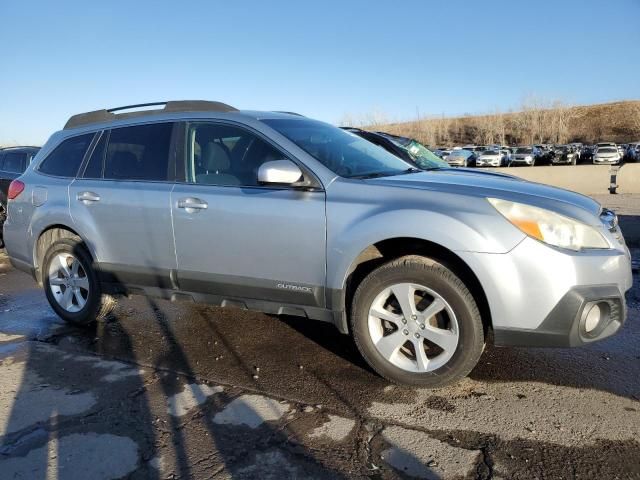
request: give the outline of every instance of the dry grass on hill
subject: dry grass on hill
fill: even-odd
[[[393,123],[385,122],[381,116],[369,116],[362,122],[344,121],[364,128],[413,137],[425,144],[435,146],[445,145],[484,144],[518,144],[578,142],[593,143],[600,141],[611,141],[619,143],[635,142],[640,141],[640,101],[629,101],[581,106],[568,106],[560,102],[547,102],[532,100],[523,103],[520,111],[507,113],[497,112],[487,115],[450,118],[425,118],[412,121]]]

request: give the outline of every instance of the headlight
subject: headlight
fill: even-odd
[[[578,251],[582,249],[604,249],[611,247],[602,234],[595,228],[551,211],[528,205],[495,198],[488,198],[489,202],[509,221],[527,235],[550,245],[562,248]]]
[[[526,155],[528,156],[525,156],[525,160],[531,160],[534,158],[530,155]]]

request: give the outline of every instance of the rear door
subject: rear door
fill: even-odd
[[[70,185],[69,192],[71,216],[95,252],[102,271],[103,281],[126,284],[132,286],[172,288],[171,273],[176,267],[176,263],[171,220],[170,197],[175,171],[172,141],[174,124],[165,122],[123,127],[105,131],[95,140],[90,154],[78,178]]]
[[[172,206],[180,289],[190,292],[264,301],[320,307],[324,307],[325,261],[325,191],[309,191],[258,185],[257,172],[260,165],[266,161],[287,158],[286,154],[267,139],[241,126],[204,122],[185,125],[185,181],[176,185],[172,193]]]

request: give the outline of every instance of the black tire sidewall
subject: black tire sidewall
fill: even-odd
[[[61,239],[52,244],[47,251],[44,257],[42,275],[44,289],[46,297],[56,314],[66,321],[78,325],[87,325],[93,322],[100,305],[101,292],[96,272],[93,266],[93,261],[90,255],[82,245],[69,239]],[[81,264],[87,276],[89,283],[89,294],[86,305],[78,312],[69,312],[63,309],[58,303],[54,297],[49,284],[49,269],[51,261],[56,255],[62,253],[67,253],[73,255]]]
[[[467,374],[477,362],[484,344],[484,332],[477,306],[462,283],[451,271],[440,265],[428,266],[418,263],[408,263],[392,268],[383,267],[373,272],[362,283],[355,294],[351,317],[354,339],[365,359],[381,376],[396,382],[424,386],[441,386]],[[459,341],[455,353],[447,363],[434,371],[421,373],[409,372],[391,364],[379,353],[370,337],[368,330],[368,312],[375,297],[384,289],[396,283],[416,283],[428,287],[443,297],[455,314],[458,323]]]

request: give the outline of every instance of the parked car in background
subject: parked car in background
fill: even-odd
[[[39,150],[39,147],[29,147],[11,147],[0,149],[0,247],[3,247],[3,240],[2,227],[6,218],[6,209],[9,185],[12,181],[23,173]]]
[[[508,147],[501,147],[500,151],[502,155],[502,162],[501,166],[508,166],[511,161],[512,152],[511,151]]]
[[[571,146],[567,145],[557,145],[553,147],[551,161],[553,165],[563,164],[576,165],[578,156],[577,152],[575,152]]]
[[[351,127],[343,127],[343,129],[369,141],[372,143],[381,147],[400,158],[411,163],[421,169],[447,168],[449,165],[435,154],[415,140],[407,137],[398,136],[382,132],[373,132]]]
[[[621,160],[621,156],[616,146],[600,146],[596,151],[593,157],[593,164],[619,164]]]
[[[451,153],[447,158],[447,162],[450,166],[463,167],[476,167],[476,157],[474,152],[467,150],[463,149],[459,149],[451,152]]]
[[[633,162],[635,159],[635,145],[629,144],[623,144],[619,146],[623,147],[622,148],[621,160],[625,162]]]
[[[441,148],[434,149],[433,153],[438,156],[441,160],[446,161],[448,156],[451,154],[452,150],[451,149]]]
[[[583,145],[579,152],[579,158],[578,156],[579,163],[592,162],[595,148],[595,146],[591,145]]]
[[[476,167],[498,167],[503,166],[503,159],[504,155],[498,150],[485,150],[477,157],[476,162]]]
[[[132,106],[71,116],[63,131],[55,132],[23,175],[13,181],[4,231],[8,256],[15,267],[29,273],[42,286],[50,306],[64,321],[85,326],[105,317],[114,309],[117,295],[139,294],[289,315],[330,322],[342,332],[351,335],[364,360],[383,377],[402,384],[438,387],[457,381],[474,369],[489,338],[497,345],[570,347],[591,344],[617,333],[628,318],[624,295],[632,287],[631,258],[613,213],[586,196],[492,172],[449,168],[424,171],[353,133],[316,120],[286,113],[241,111],[220,102],[163,102],[164,108],[131,112]]]
[[[541,159],[543,154],[541,150],[535,146],[530,147],[518,147],[515,153],[511,157],[511,161],[509,166],[515,166],[520,165],[533,166]]]
[[[601,148],[612,147],[617,149],[617,145],[616,143],[608,142],[601,142],[596,144],[594,150],[594,154],[596,153],[599,148]]]

